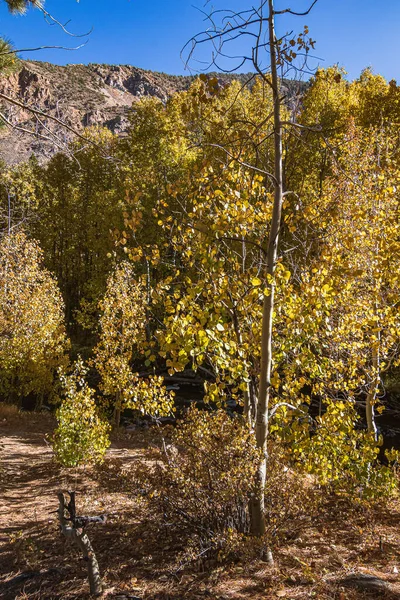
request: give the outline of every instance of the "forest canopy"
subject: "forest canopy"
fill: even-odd
[[[40,245],[45,267],[56,277],[65,305],[65,323],[76,352],[90,353],[96,345],[93,368],[98,367],[105,383],[106,347],[114,358],[125,356],[128,379],[141,369],[160,375],[191,368],[203,374],[207,401],[218,404],[231,401],[244,406],[249,418],[254,418],[259,367],[261,308],[266,291],[264,279],[273,187],[262,171],[274,160],[269,116],[273,102],[268,86],[258,79],[249,87],[198,79],[188,91],[174,95],[166,105],[152,98],[137,101],[131,110],[129,134],[122,139],[103,129],[88,130],[86,136],[97,145],[75,142],[72,156],[60,153],[42,166],[32,159],[30,163],[2,170],[3,228],[11,238],[23,231]],[[381,394],[378,382],[389,368],[391,373],[398,362],[398,212],[397,203],[398,159],[396,130],[397,85],[367,71],[351,83],[337,67],[318,71],[297,102],[296,119],[305,129],[286,128],[283,135],[285,192],[280,251],[275,276],[277,297],[274,371],[271,380],[275,401],[304,407],[315,402],[327,406],[339,400],[351,403],[372,393],[374,404]],[[112,327],[118,327],[120,350],[111,350]],[[281,424],[293,418],[292,411],[278,408]],[[115,385],[103,384],[103,392],[110,397],[118,393]],[[379,353],[379,373],[373,359]],[[289,105],[282,108],[290,120]]]

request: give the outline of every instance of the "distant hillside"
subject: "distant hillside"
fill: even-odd
[[[164,102],[175,93],[187,89],[196,77],[192,76],[177,76],[145,70],[128,65],[109,65],[99,64],[58,66],[49,63],[33,61],[21,61],[19,70],[0,81],[0,92],[8,95],[60,119],[78,131],[92,125],[104,125],[114,132],[123,135],[128,125],[127,113],[133,102],[145,96],[157,97]],[[53,143],[22,132],[5,127],[0,130],[0,159],[9,164],[14,164],[24,161],[34,154],[41,160],[46,160],[58,150]],[[17,107],[8,105],[2,108],[9,121],[20,128],[35,129],[44,136],[49,135],[49,131],[53,132],[64,142],[69,140],[74,136],[57,124],[45,119],[37,119],[29,112]],[[236,74],[232,75],[218,74],[218,78],[227,82],[238,79],[245,83],[251,76],[244,74]]]

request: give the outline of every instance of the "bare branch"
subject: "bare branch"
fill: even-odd
[[[281,402],[274,406],[274,407],[270,412],[270,419],[274,416],[278,409],[284,406],[290,408],[303,414],[309,416],[308,413],[297,407],[289,403],[285,402]]]
[[[228,157],[242,166],[243,166],[259,173],[269,178],[273,181],[276,181],[273,174],[266,171],[248,163],[240,160],[240,158],[236,157],[228,150],[223,146],[218,144],[212,143],[203,143],[202,146],[214,147],[221,150],[225,152]],[[192,147],[198,147],[196,145]]]
[[[56,140],[56,136],[52,137],[44,135],[12,123],[1,111],[0,113],[0,119],[9,127],[14,130],[29,134],[37,138],[45,140],[50,141],[56,145],[59,149],[64,150],[64,146]]]
[[[45,10],[43,6],[39,5],[35,5],[42,13],[47,21],[61,28],[63,32],[72,37],[80,38],[82,37],[86,37],[92,33],[93,27],[87,32],[82,34],[75,34],[69,31],[66,27],[69,21],[64,25],[47,11]]]
[[[314,0],[310,6],[306,11],[302,12],[296,12],[291,9],[290,8],[279,11],[274,11],[275,16],[276,15],[289,14],[296,16],[307,16],[311,11],[318,1],[319,0]]]
[[[321,132],[322,130],[322,126],[317,124],[318,125],[310,126],[306,125],[302,125],[296,122],[292,121],[281,121],[282,126],[290,126],[294,127],[298,129],[310,131],[315,132]]]
[[[56,117],[38,109],[32,107],[20,101],[8,96],[5,94],[0,92],[0,98],[9,103],[25,110],[33,114],[50,120],[60,125],[60,126],[74,134],[78,138],[98,148],[99,148],[98,144],[92,140],[85,136],[80,133],[62,120]]]
[[[78,50],[86,45],[89,41],[85,41],[85,42],[75,47],[70,47],[51,45],[46,45],[32,48],[12,49],[4,52],[0,52],[0,56],[3,56],[12,54],[16,54],[24,52],[30,52],[42,50],[47,49],[54,49],[65,50],[69,51]]]

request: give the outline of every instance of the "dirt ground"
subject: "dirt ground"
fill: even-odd
[[[54,462],[51,448],[46,438],[54,425],[50,416],[30,415],[23,418],[0,420],[0,598],[5,600],[18,599],[68,600],[89,598],[86,565],[76,549],[60,535],[57,520],[57,491],[76,489],[78,514],[108,514],[106,525],[89,526],[88,532],[98,559],[104,583],[104,598],[148,600],[191,600],[208,598],[218,600],[263,600],[279,598],[298,600],[313,598],[324,600],[356,600],[381,597],[378,590],[367,593],[364,589],[347,585],[346,578],[354,574],[366,581],[367,575],[375,577],[378,584],[384,586],[382,597],[400,600],[400,503],[394,501],[384,510],[375,510],[366,517],[361,513],[348,514],[339,504],[327,506],[323,518],[311,524],[287,544],[275,549],[275,565],[271,567],[259,560],[246,563],[179,562],[176,543],[172,542],[149,520],[143,500],[121,489],[113,473],[113,465],[119,463],[127,467],[134,461],[152,459],[151,432],[137,432],[114,441],[108,453],[106,468],[100,473],[93,469],[62,470]]]

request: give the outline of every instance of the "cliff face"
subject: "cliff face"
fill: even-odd
[[[175,92],[187,89],[194,77],[172,76],[152,72],[126,65],[117,66],[109,65],[76,65],[58,66],[47,63],[28,61],[22,61],[20,69],[9,76],[0,79],[0,92],[60,119],[78,131],[93,125],[103,125],[122,136],[128,125],[127,113],[133,102],[144,96],[153,96],[164,102]],[[47,160],[57,149],[57,140],[61,146],[74,136],[52,120],[34,116],[21,108],[2,103],[1,111],[14,126],[18,126],[20,130],[5,127],[0,130],[0,159],[11,165],[26,160],[33,153],[41,160]],[[36,131],[41,134],[41,139],[20,129]],[[53,138],[47,140],[42,137]]]

